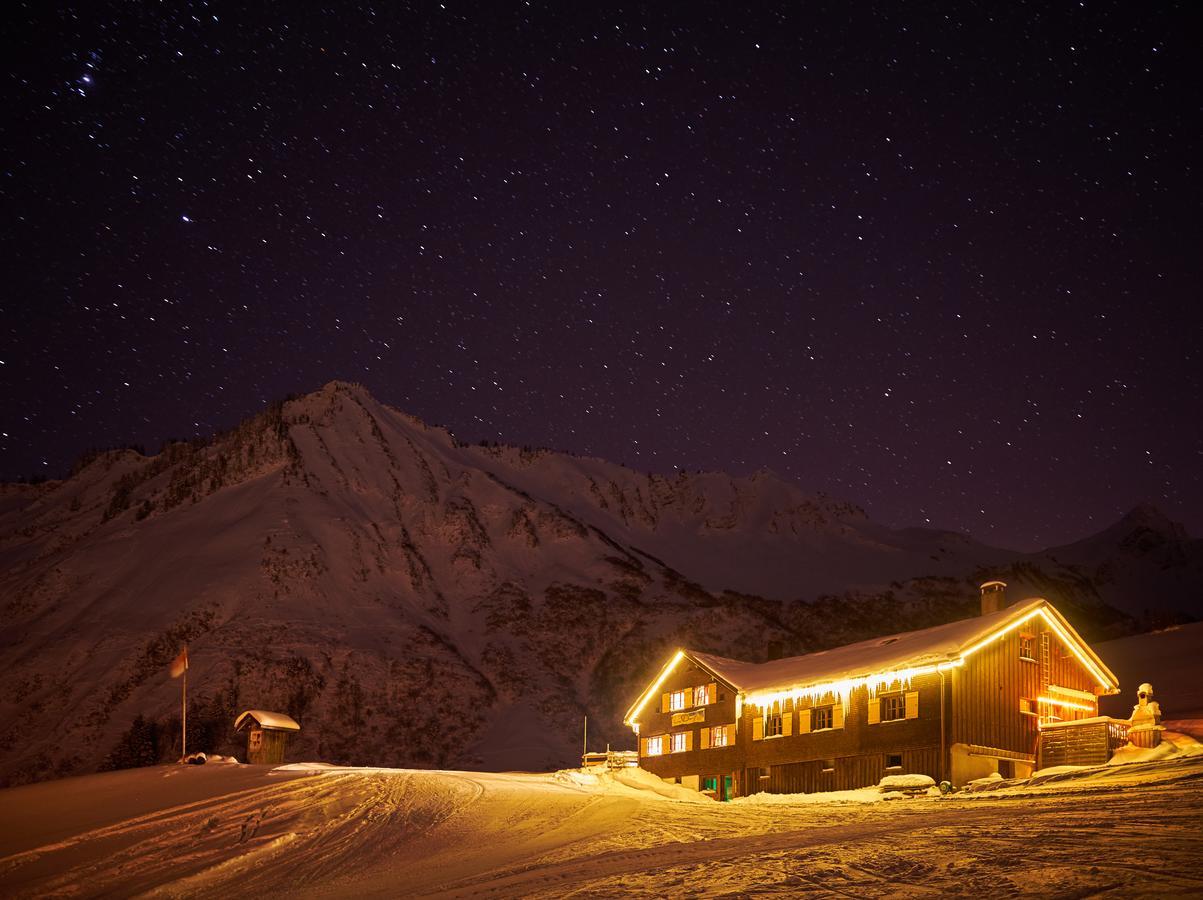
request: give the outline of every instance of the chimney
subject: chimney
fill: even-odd
[[[1006,600],[1005,595],[1006,583],[998,580],[991,580],[980,585],[981,597],[981,615],[987,615],[997,612],[1006,607]]]

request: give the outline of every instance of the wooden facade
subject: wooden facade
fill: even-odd
[[[958,785],[996,771],[1007,777],[1031,772],[1042,725],[1097,715],[1097,695],[1119,689],[1114,676],[1048,602],[1035,599],[972,620],[875,640],[814,655],[756,665],[680,650],[628,713],[627,721],[639,734],[639,765],[663,778],[712,793],[718,800],[761,792],[792,793],[850,789],[874,785],[889,774],[923,774]],[[884,661],[885,669],[855,671],[849,665]]]
[[[283,762],[287,743],[288,732],[259,728],[253,728],[248,731],[247,762],[251,764],[279,764]]]
[[[235,732],[247,729],[247,762],[251,764],[281,764],[284,760],[289,735],[300,730],[300,726],[289,716],[283,713],[260,710],[246,710],[235,721]]]

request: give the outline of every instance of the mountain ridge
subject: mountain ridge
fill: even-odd
[[[1139,622],[1192,617],[1201,583],[1199,542],[1157,524],[1146,510],[1128,533],[1103,532],[1053,552],[1025,554],[989,547],[952,531],[884,528],[852,504],[803,491],[773,473],[645,475],[604,460],[515,447],[466,445],[448,431],[381,404],[359,385],[333,381],[318,391],[276,404],[210,441],[168,444],[154,457],[121,450],[98,454],[63,481],[0,487],[0,726],[0,778],[11,784],[169,753],[178,700],[162,669],[186,641],[197,664],[189,745],[230,750],[229,720],[245,706],[283,709],[303,723],[297,751],[334,761],[443,766],[536,768],[572,762],[579,718],[587,713],[598,740],[624,744],[621,709],[672,646],[683,643],[731,657],[762,658],[770,642],[800,653],[973,614],[976,581],[999,574],[1016,589],[1048,595],[1086,630],[1113,635],[1137,630]],[[1161,606],[1143,608],[1152,567],[1177,593]]]

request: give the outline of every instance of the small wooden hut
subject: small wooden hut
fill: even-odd
[[[253,764],[278,764],[284,761],[285,750],[289,733],[299,732],[300,727],[296,721],[286,714],[261,710],[247,710],[237,717],[235,724],[235,732],[248,728],[247,753],[247,762]]]

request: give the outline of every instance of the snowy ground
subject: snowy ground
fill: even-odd
[[[49,782],[0,792],[0,896],[214,896],[267,890],[311,896],[606,896],[620,893],[651,897],[744,893],[831,896],[974,894],[984,895],[1203,895],[1203,755],[1066,773],[1038,785],[1015,785],[945,800],[925,797],[877,802],[715,803],[690,796],[633,770],[619,782],[578,775],[493,774],[296,766],[280,768],[222,765],[144,769]]]

